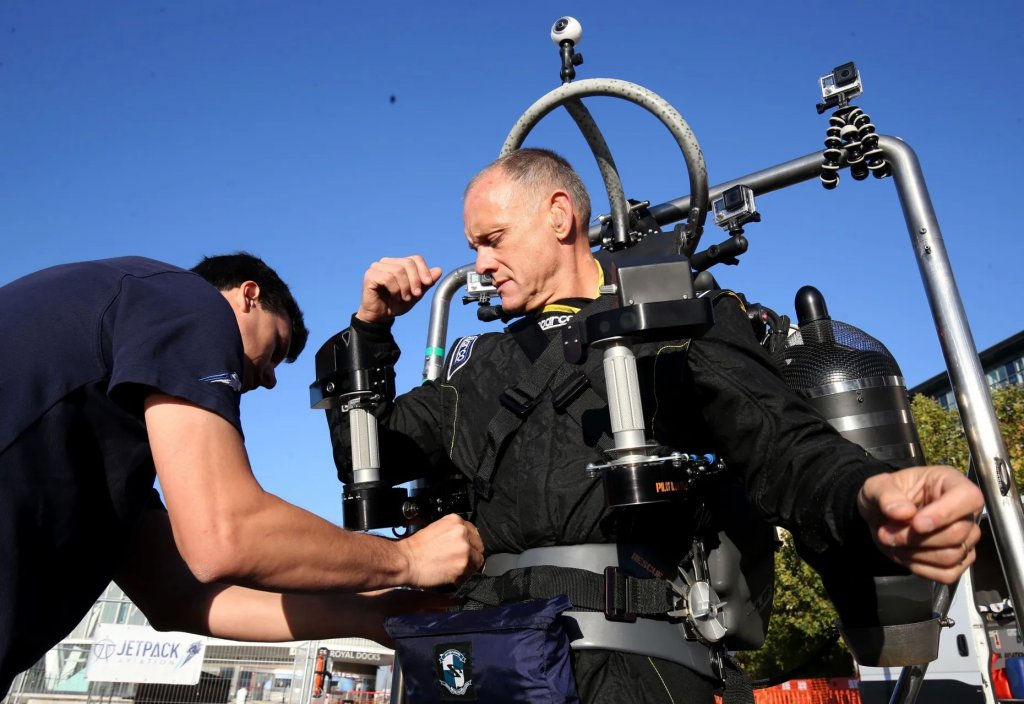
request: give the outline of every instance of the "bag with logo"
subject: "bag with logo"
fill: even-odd
[[[404,676],[407,695],[411,704],[471,701],[489,704],[516,703],[574,703],[579,701],[572,672],[568,637],[558,615],[572,607],[569,597],[561,595],[556,597],[505,604],[493,608],[445,613],[432,613],[390,617],[385,622],[385,629],[394,640],[398,663]]]

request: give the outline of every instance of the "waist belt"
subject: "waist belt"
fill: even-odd
[[[626,652],[654,657],[677,663],[709,678],[717,679],[722,675],[712,664],[711,652],[705,644],[686,638],[681,624],[670,620],[666,613],[674,607],[674,596],[669,582],[663,579],[631,577],[621,570],[618,548],[615,544],[587,544],[529,549],[520,554],[501,553],[489,556],[482,575],[472,578],[460,588],[457,595],[486,606],[494,606],[506,602],[567,594],[575,607],[560,616],[566,626],[572,648],[580,650],[594,649]]]

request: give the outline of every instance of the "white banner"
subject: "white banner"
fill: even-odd
[[[158,632],[148,627],[110,624],[100,624],[96,630],[87,665],[87,678],[91,681],[184,684],[195,685],[199,680],[206,643],[205,637],[175,632]]]

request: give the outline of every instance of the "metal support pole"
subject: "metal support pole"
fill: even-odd
[[[899,139],[883,136],[878,140],[892,166],[896,186],[932,312],[953,390],[991,522],[994,541],[1014,605],[1024,605],[1024,515],[985,377],[917,158],[911,148]],[[1015,609],[1016,624],[1021,628],[1020,609]]]
[[[450,302],[456,291],[466,283],[469,273],[475,270],[475,265],[471,263],[462,266],[450,272],[437,284],[432,298],[428,328],[428,340],[423,372],[423,380],[434,380],[440,377],[445,357],[445,349]]]

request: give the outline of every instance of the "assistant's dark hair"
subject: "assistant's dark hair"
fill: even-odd
[[[247,252],[239,252],[232,254],[206,257],[190,270],[197,274],[221,291],[235,288],[247,281],[254,281],[260,288],[260,303],[265,310],[271,313],[287,315],[291,323],[291,343],[285,359],[289,362],[294,362],[306,345],[309,332],[304,323],[304,316],[287,285],[274,270],[259,258]]]
[[[545,188],[555,188],[564,189],[570,196],[581,227],[585,227],[589,222],[591,211],[591,202],[586,188],[578,174],[564,157],[549,149],[528,147],[518,149],[501,157],[486,167],[471,180],[466,189],[466,194],[485,175],[495,169],[501,169],[502,173],[512,182],[537,192]]]

